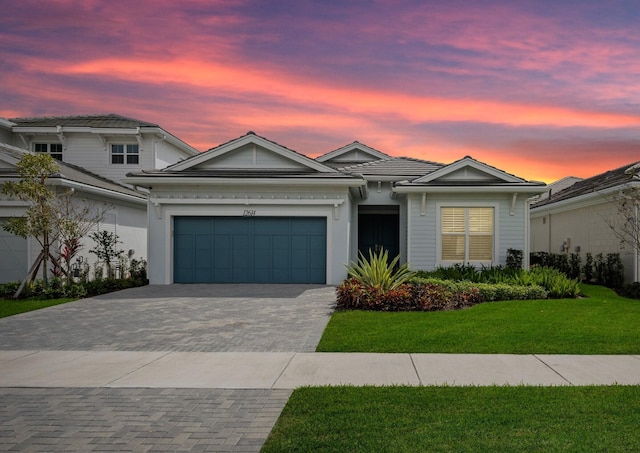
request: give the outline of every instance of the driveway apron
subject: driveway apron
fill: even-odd
[[[7,318],[0,319],[0,350],[119,351],[241,352],[313,352],[327,323],[335,302],[334,287],[311,285],[197,285],[150,286],[130,289]],[[0,388],[0,451],[259,451],[290,395],[291,390],[247,389],[100,388]]]

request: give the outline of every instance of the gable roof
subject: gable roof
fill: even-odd
[[[640,161],[625,165],[621,167],[601,173],[592,177],[581,180],[566,188],[555,193],[551,192],[551,197],[540,201],[533,204],[531,208],[535,208],[556,203],[574,198],[602,192],[626,185],[633,182],[640,182],[640,178],[637,173]]]
[[[59,174],[53,175],[49,178],[52,182],[56,181],[66,186],[76,187],[81,190],[86,190],[92,192],[123,199],[128,199],[131,201],[141,201],[146,203],[146,195],[109,179],[97,175],[86,170],[81,167],[60,161],[56,161],[60,170]],[[30,154],[32,152],[3,143],[0,143],[0,159],[14,165],[26,154]],[[18,175],[15,170],[2,170],[0,177],[9,178],[16,178]]]
[[[112,113],[108,114],[96,114],[84,115],[62,116],[36,117],[14,118],[9,120],[19,127],[54,127],[58,126],[79,127],[110,128],[125,128],[148,127],[160,127],[156,124],[147,122],[127,117]]]
[[[279,168],[275,163],[270,166],[266,164],[260,166],[256,160],[251,169],[244,165],[234,168],[221,168],[217,170],[235,170],[239,172],[249,172],[272,171],[276,172],[280,170],[291,171],[295,169],[300,172],[336,173],[336,170],[284,146],[249,131],[247,134],[208,150],[204,152],[166,167],[163,172],[167,173],[172,172],[194,170],[204,170],[198,166],[202,167],[208,163],[213,163],[210,167],[214,169],[216,160],[220,161],[223,156],[238,152],[244,147],[254,145],[277,157],[280,162],[290,162],[285,168]]]
[[[525,180],[474,159],[470,155],[441,168],[431,173],[417,179],[411,182],[417,184],[422,183],[427,184],[431,183],[440,184],[453,184],[457,185],[464,184],[482,184],[489,181],[493,183],[521,183],[526,182]],[[454,175],[458,176],[450,180],[446,177]]]
[[[538,193],[542,192],[546,186],[543,182],[528,181],[489,165],[476,160],[469,156],[465,157],[448,165],[444,165],[433,171],[414,179],[397,182],[394,189],[397,192],[452,192],[450,191],[461,192],[478,189],[483,191],[498,192],[515,192]]]
[[[352,142],[352,143],[320,156],[316,157],[316,161],[325,163],[332,166],[344,166],[350,164],[355,164],[390,158],[391,156],[372,148],[357,141]]]

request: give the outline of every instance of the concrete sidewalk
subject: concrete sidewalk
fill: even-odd
[[[283,390],[306,386],[333,385],[407,385],[411,386],[432,385],[587,385],[640,384],[640,356],[628,355],[587,356],[581,355],[425,354],[314,353],[259,352],[185,352],[96,351],[0,351],[0,387],[168,388],[237,389],[260,389]]]

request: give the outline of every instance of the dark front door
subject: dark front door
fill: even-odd
[[[388,250],[390,260],[394,258],[399,254],[399,213],[373,213],[361,212],[358,218],[358,249],[365,257],[369,257],[369,250],[376,252],[382,249]]]

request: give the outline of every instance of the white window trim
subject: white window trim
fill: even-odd
[[[498,264],[498,244],[500,244],[499,227],[499,204],[494,202],[440,202],[436,203],[436,266],[440,266],[445,267],[460,263],[460,261],[451,261],[442,259],[442,232],[441,208],[445,208],[449,207],[456,208],[494,208],[494,229],[493,250],[492,252],[493,260],[471,261],[467,261],[461,264],[469,264],[477,266],[494,266]]]
[[[64,146],[62,143],[55,141],[49,141],[46,140],[42,141],[32,141],[32,149],[34,153],[41,154],[45,154],[55,159],[52,154],[60,154],[61,156],[60,162],[64,160]],[[47,152],[37,151],[36,150],[37,145],[47,145]],[[58,152],[52,153],[51,149],[51,145],[60,145],[61,150]]]
[[[112,141],[108,142],[107,146],[108,154],[108,163],[110,166],[114,166],[118,167],[123,166],[141,166],[141,160],[142,156],[141,149],[139,143],[130,141]],[[138,154],[137,152],[138,160],[138,164],[131,164],[127,163],[127,156],[126,147],[129,145],[134,145],[138,146]],[[113,156],[112,147],[115,145],[124,145],[124,151],[122,155],[124,156],[124,163],[113,163]]]

